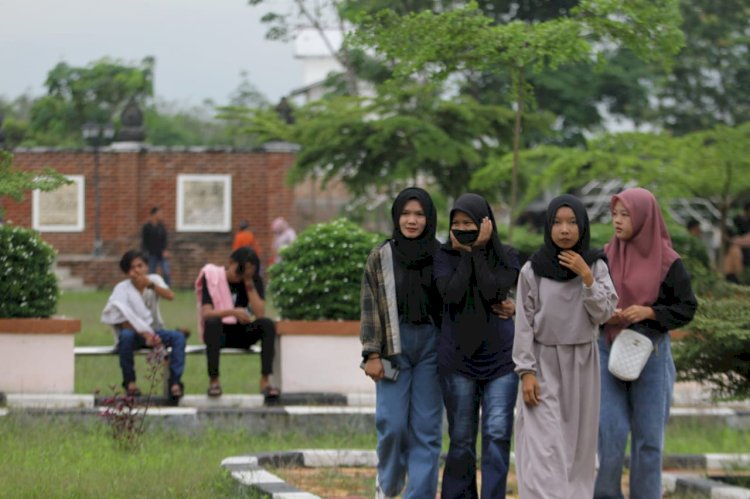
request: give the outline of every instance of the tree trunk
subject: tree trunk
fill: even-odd
[[[516,98],[515,117],[512,148],[513,156],[511,187],[510,214],[508,229],[508,243],[512,244],[512,236],[515,219],[515,211],[517,206],[518,188],[518,177],[520,166],[520,146],[522,134],[522,118],[524,110],[524,100],[525,80],[523,66],[514,70],[514,77]]]

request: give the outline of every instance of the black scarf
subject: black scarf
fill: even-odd
[[[394,201],[391,211],[394,228],[390,242],[395,262],[396,291],[399,311],[409,323],[417,323],[422,322],[430,317],[430,290],[432,286],[432,278],[433,256],[440,243],[435,239],[437,220],[436,210],[429,194],[423,189],[416,187],[410,187],[400,192]],[[399,225],[400,217],[405,205],[411,200],[418,200],[426,217],[426,225],[423,232],[416,238],[411,239],[406,237],[401,233]]]
[[[492,315],[491,307],[492,303],[485,303],[476,284],[476,276],[472,274],[470,288],[462,302],[456,310],[451,311],[457,324],[456,339],[462,350],[466,355],[472,355],[483,341],[487,341],[490,349],[496,350],[498,338],[494,335],[487,336],[487,326]],[[489,267],[494,268],[501,266],[510,270],[510,266],[506,248],[500,241],[493,212],[490,206],[482,196],[468,192],[457,199],[450,213],[451,223],[457,210],[468,215],[479,229],[484,218],[488,217],[493,227],[490,239],[482,250],[475,249],[474,252],[483,252],[488,261]],[[460,255],[460,250],[452,249],[450,239],[441,247],[449,254]],[[505,297],[497,297],[500,302]]]
[[[487,216],[492,223],[493,228],[491,237],[485,248],[488,259],[491,266],[495,266],[499,264],[508,267],[509,261],[504,247],[501,243],[498,235],[497,226],[492,209],[485,199],[480,195],[472,193],[467,193],[458,198],[450,212],[450,219],[452,222],[455,212],[459,211],[465,213],[469,216],[479,229],[481,225],[481,221]],[[448,250],[452,250],[449,233],[447,242],[442,246]]]
[[[560,265],[558,255],[562,250],[552,240],[551,232],[555,217],[559,208],[566,206],[573,210],[579,231],[579,240],[571,250],[580,254],[586,263],[590,266],[598,259],[602,259],[606,262],[606,256],[601,249],[590,249],[590,225],[587,213],[583,204],[577,197],[566,194],[554,198],[549,204],[546,213],[544,235],[544,245],[532,255],[530,259],[534,273],[540,276],[558,281],[566,281],[578,277],[576,273]]]

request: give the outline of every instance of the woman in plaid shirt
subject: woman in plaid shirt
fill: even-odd
[[[376,497],[394,497],[401,493],[408,474],[409,482],[403,494],[404,498],[434,498],[436,494],[442,434],[442,414],[441,393],[438,378],[436,346],[441,302],[435,287],[432,272],[433,255],[440,246],[436,238],[436,212],[429,194],[421,188],[412,187],[404,190],[397,197],[392,206],[393,232],[391,237],[373,250],[369,256],[363,278],[362,291],[361,339],[365,373],[376,382],[376,416],[378,467]],[[395,377],[391,365],[399,372]]]

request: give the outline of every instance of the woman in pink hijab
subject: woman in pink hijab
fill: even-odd
[[[672,358],[669,331],[683,326],[692,321],[697,305],[688,274],[679,256],[673,249],[658,203],[652,193],[642,188],[631,188],[612,197],[611,206],[615,235],[605,247],[611,274],[619,299],[614,315],[607,323],[599,340],[601,363],[601,396],[598,449],[599,467],[595,488],[594,498],[622,498],[621,481],[627,438],[631,433],[630,458],[630,496],[639,499],[661,498],[662,494],[661,473],[664,430],[669,414],[676,371]],[[608,369],[610,347],[617,335],[627,327],[648,336],[655,346],[639,378],[633,381],[622,381],[611,374]]]
[[[271,227],[273,234],[272,248],[273,252],[271,264],[279,262],[280,258],[278,254],[281,249],[293,243],[296,239],[296,232],[283,217],[278,217],[272,221]]]

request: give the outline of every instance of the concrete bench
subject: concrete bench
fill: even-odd
[[[117,354],[116,345],[109,346],[89,346],[75,347],[74,352],[75,356],[92,356],[113,355]],[[234,348],[221,348],[221,355],[252,354],[260,353],[261,349],[259,345],[252,345],[249,350]],[[186,355],[197,354],[204,354],[206,350],[206,345],[187,345],[185,351]],[[150,348],[140,348],[133,353],[138,354],[147,354]]]

